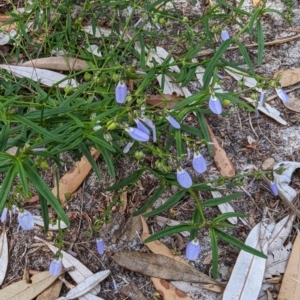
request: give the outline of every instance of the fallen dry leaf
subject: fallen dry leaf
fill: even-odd
[[[54,70],[59,71],[70,71],[74,70],[77,71],[84,70],[89,68],[88,64],[83,60],[75,58],[66,57],[62,57],[60,56],[58,57],[48,57],[36,59],[23,63],[22,66],[34,67],[37,68]]]
[[[134,238],[136,237],[137,233],[141,231],[142,227],[140,216],[135,216],[133,217],[131,216],[126,223],[125,226],[124,230],[123,230],[121,239],[129,242],[130,241]]]
[[[284,102],[285,107],[292,111],[298,112],[299,114],[300,110],[300,99],[294,97],[290,97],[289,101],[285,103]]]
[[[33,299],[37,296],[52,284],[57,278],[57,277],[52,276],[48,271],[44,271],[32,276],[29,284],[24,280],[19,281],[5,287],[4,289],[0,290],[0,299],[11,300],[17,300],[24,299],[28,300]]]
[[[161,108],[165,108],[172,109],[177,103],[181,101],[184,97],[180,96],[175,95],[177,94],[169,95],[167,93],[167,95],[160,96],[162,95],[150,95],[150,96],[146,98],[146,103],[152,106],[158,107]]]
[[[297,230],[297,236],[294,242],[294,244],[292,248],[292,252],[290,256],[286,270],[283,277],[282,284],[279,293],[277,300],[297,300],[299,299],[300,291],[300,255],[299,257],[300,249],[300,233],[298,228]]]
[[[147,275],[147,276],[158,277],[162,279],[173,280],[185,281],[190,282],[195,282],[208,283],[219,284],[208,276],[174,259],[161,255],[148,253],[134,252],[122,251],[116,253],[112,256],[113,260],[121,266],[133,271],[141,273]]]
[[[279,83],[280,83],[282,87],[285,87],[296,84],[297,83],[300,81],[300,68],[296,68],[294,69],[284,70],[280,70],[274,73],[274,78],[280,77]]]
[[[211,140],[214,152],[214,160],[218,170],[222,176],[234,176],[235,174],[235,169],[232,162],[231,161],[224,150],[219,144],[219,143],[209,125],[207,123],[207,126]]]
[[[11,31],[12,30],[17,28],[17,27],[16,23],[14,23],[3,25],[2,23],[12,20],[13,18],[10,16],[2,14],[0,14],[0,26],[1,30]]]
[[[0,237],[0,277],[0,287],[2,284],[7,270],[8,260],[8,245],[7,236],[5,228],[4,228]]]
[[[46,289],[38,296],[36,300],[55,300],[59,297],[61,289],[63,282],[60,280],[56,280],[55,282]]]
[[[60,201],[64,204],[67,200],[65,195],[74,193],[79,187],[82,183],[91,170],[91,166],[89,162],[86,158],[87,157],[83,156],[80,161],[75,163],[75,164],[59,181],[59,197]],[[91,153],[93,157],[95,160],[99,157],[100,153],[99,151],[93,148],[92,150],[91,148]],[[56,186],[52,189],[52,193],[56,196],[57,196],[57,186]]]
[[[263,3],[261,0],[251,0],[253,1],[253,5],[256,7],[262,7]]]
[[[147,300],[147,299],[142,293],[137,286],[133,281],[130,281],[129,285],[124,286],[120,289],[120,293],[121,293],[126,296],[133,300]]]

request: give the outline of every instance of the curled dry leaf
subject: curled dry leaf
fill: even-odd
[[[177,94],[171,94],[173,95],[167,94],[162,96],[160,95],[152,95],[146,98],[146,103],[150,105],[155,107],[172,109],[178,102],[184,98],[183,96],[177,96]]]
[[[130,241],[141,231],[142,227],[141,220],[139,216],[131,216],[126,223],[125,226],[124,230],[123,230],[121,239],[124,240],[126,240],[128,242]]]
[[[281,287],[279,293],[277,300],[297,300],[299,299],[300,291],[300,255],[299,257],[300,249],[300,236],[299,229],[297,229],[297,236],[294,242],[294,243],[290,257],[284,275]]]
[[[69,79],[66,76],[59,73],[48,70],[36,68],[21,66],[11,65],[7,65],[1,64],[0,69],[2,69],[6,70],[16,77],[20,77],[22,78],[24,77],[40,83],[46,86],[51,87],[59,82],[61,82],[58,84],[59,88],[65,88],[67,85],[71,85],[73,87],[77,87],[78,83],[73,79]]]
[[[57,280],[52,284],[39,295],[36,300],[55,300],[59,297],[61,290],[61,288],[63,283],[61,280]]]
[[[124,286],[120,289],[120,293],[128,297],[133,300],[147,300],[147,299],[142,293],[137,286],[133,281],[130,281],[129,285]]]
[[[233,164],[222,147],[220,145],[209,125],[207,123],[207,128],[210,136],[214,152],[214,160],[218,170],[222,176],[234,176],[235,174],[235,169]]]
[[[0,277],[0,287],[2,284],[7,270],[8,260],[8,246],[7,235],[5,230],[4,228],[0,237]]]
[[[300,110],[300,99],[293,97],[291,97],[289,101],[285,103],[284,102],[285,107],[292,111],[298,112],[299,114]]]
[[[48,271],[44,271],[32,276],[30,279],[30,283],[28,283],[24,280],[19,281],[5,287],[4,289],[0,290],[0,299],[11,300],[29,299],[33,299],[50,286],[57,278],[57,277],[52,276]]]
[[[296,68],[294,69],[284,70],[280,70],[274,73],[274,78],[277,78],[279,75],[280,80],[279,81],[282,87],[285,87],[296,84],[297,83],[300,81],[300,68]]]
[[[48,57],[36,59],[23,63],[22,66],[26,66],[44,69],[47,69],[59,71],[73,71],[71,70],[78,71],[88,69],[88,65],[85,61],[80,59],[67,57],[63,57],[59,56],[60,57]]]

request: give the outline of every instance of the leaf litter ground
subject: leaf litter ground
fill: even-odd
[[[96,253],[95,240],[88,235],[94,220],[100,216],[114,196],[114,192],[104,192],[105,188],[126,177],[138,168],[137,163],[126,157],[121,159],[116,167],[117,178],[115,182],[110,177],[105,163],[100,156],[97,162],[102,173],[102,182],[92,172],[67,204],[67,212],[71,222],[71,227],[67,229],[64,239],[65,250],[76,252],[76,258],[94,273],[107,268],[113,273],[102,285],[102,289],[99,295],[105,299],[123,299],[115,289],[112,277],[120,288],[130,281],[134,282],[148,299],[152,299],[155,290],[148,277],[123,269],[110,258],[115,252],[124,251],[148,252],[138,235],[134,235],[125,225],[134,212],[145,202],[159,183],[151,174],[145,173],[134,188],[123,195],[124,205],[116,204],[110,216],[112,221],[102,229],[107,249],[102,257]],[[280,111],[284,119],[288,122],[287,126],[280,125],[262,114],[257,117],[247,112],[236,109],[227,110],[228,116],[208,116],[208,122],[221,145],[232,161],[237,173],[247,173],[261,168],[264,161],[271,157],[278,161],[300,161],[300,146],[299,142],[300,126],[300,115],[286,108],[277,98],[270,102]],[[34,235],[51,241],[55,239],[56,232],[49,232],[46,237],[42,228],[37,226],[31,232],[17,231],[16,219],[14,217],[8,227],[9,249],[9,265],[3,287],[22,279],[24,268],[39,271],[47,270],[54,255],[47,247],[33,239]],[[248,193],[236,200],[230,202],[236,211],[250,215],[248,226],[240,222],[229,232],[244,242],[251,228],[261,220],[264,208],[268,207],[271,218],[277,221],[290,212],[279,199],[272,196],[267,185],[263,181],[246,179],[243,183],[243,187]],[[300,39],[287,43],[266,47],[263,64],[256,72],[271,77],[279,69],[287,69],[300,67],[299,51],[300,47]],[[265,19],[263,25],[267,40],[274,40],[289,36],[298,30],[300,10],[299,4],[295,4],[294,9],[295,16],[293,29],[287,28],[285,23],[271,17]],[[236,248],[220,241],[219,246],[219,278],[226,281],[229,277],[239,252]],[[210,276],[211,266],[211,250],[209,232],[203,229],[200,238],[202,250],[200,258],[193,264],[195,268]],[[181,222],[191,219],[194,208],[194,201],[187,197],[172,209],[162,214],[165,218],[175,219]],[[176,249],[182,256],[189,238],[177,234],[161,240],[171,249]],[[210,179],[219,175],[213,160],[207,158],[208,172],[203,175],[203,180]],[[178,190],[174,187],[165,191],[155,205],[163,203]],[[300,173],[298,169],[292,179],[291,186],[298,191],[300,187]],[[147,220],[149,228],[155,232],[161,229],[155,217]],[[208,219],[212,219],[219,214],[218,208],[205,208],[205,213]],[[229,78],[224,80],[224,88],[229,91],[237,88],[236,82]],[[54,173],[52,169],[44,173],[44,178],[52,188],[54,180]],[[199,295],[194,294],[193,299],[218,299],[219,294]],[[238,51],[232,50],[225,55],[232,60],[240,60]],[[189,115],[185,120],[185,124],[192,126],[197,123],[194,115]],[[28,203],[25,208],[37,214],[39,206],[34,203]],[[295,98],[300,98],[299,84],[295,84],[291,93]],[[249,48],[249,54],[254,58],[257,54],[257,48]],[[276,295],[278,291],[278,285],[272,285],[269,290]],[[70,167],[75,161],[75,157],[66,156]],[[201,193],[200,198],[205,199],[211,198],[210,193]],[[202,155],[209,158],[207,151],[204,147]],[[147,157],[150,166],[152,163],[151,157]],[[168,50],[168,42],[162,45]],[[293,241],[294,233],[287,241]],[[62,294],[66,294],[67,290],[63,287]],[[141,229],[136,225],[132,225],[134,229]],[[191,165],[187,165],[187,169],[191,170]],[[134,236],[130,242],[128,236]],[[299,202],[294,204],[299,208]],[[248,137],[252,137],[251,144]]]

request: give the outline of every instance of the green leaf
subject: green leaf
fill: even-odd
[[[255,72],[253,65],[246,48],[241,42],[237,41],[238,46],[241,53],[244,59],[250,70],[250,72],[252,75],[256,73]]]
[[[44,228],[45,232],[47,232],[49,228],[49,221],[48,206],[46,198],[44,198],[42,194],[39,193],[39,200],[41,207],[42,216],[44,223]]]
[[[223,197],[209,199],[203,202],[202,205],[204,207],[216,206],[220,204],[228,202],[239,197],[243,195],[243,193],[239,192],[238,193],[230,194],[232,195],[222,196]]]
[[[111,191],[120,189],[126,186],[134,184],[140,177],[144,171],[144,169],[141,169],[134,172],[122,181],[113,185],[110,187],[105,189],[104,191]]]
[[[95,143],[97,145],[98,143],[99,148],[104,147],[108,150],[112,152],[116,152],[114,148],[108,143],[102,139],[93,135],[89,135],[88,138],[89,139]]]
[[[100,150],[101,154],[105,161],[108,168],[109,173],[112,178],[115,179],[116,175],[115,176],[115,172],[112,160],[111,160],[109,152],[105,149],[107,148],[102,147],[98,150]]]
[[[201,217],[199,212],[197,208],[194,211],[192,219],[194,225],[195,224],[199,224],[201,220]],[[190,230],[190,241],[194,239],[197,235],[198,228],[193,228],[195,229]]]
[[[14,180],[17,174],[17,168],[15,164],[12,164],[5,175],[4,179],[1,184],[0,195],[0,211],[1,213],[5,205],[7,198],[12,186]]]
[[[25,163],[23,163],[23,165],[29,179],[35,187],[38,193],[42,195],[49,203],[51,205],[58,215],[67,226],[70,226],[70,222],[66,214],[61,205],[59,200],[55,197],[49,188],[44,181],[43,181],[35,167],[29,164]]]
[[[0,133],[0,152],[4,152],[6,149],[7,142],[9,137],[9,123],[6,123],[2,128],[1,132]]]
[[[181,136],[181,131],[176,129],[175,132],[176,145],[177,157],[182,157],[183,153],[183,146]]]
[[[185,87],[187,85],[192,81],[194,80],[195,74],[197,70],[197,66],[192,66],[194,67],[190,67],[188,72],[181,84],[181,87]]]
[[[57,135],[55,135],[41,127],[28,119],[20,115],[15,115],[12,115],[12,120],[14,120],[23,124],[31,129],[35,130],[38,133],[50,138],[55,141],[60,143],[64,143],[64,140],[62,139]]]
[[[263,58],[264,48],[264,35],[262,26],[260,21],[257,22],[258,41],[258,60],[257,62],[258,66],[261,66]]]
[[[136,216],[141,214],[148,210],[155,202],[161,195],[164,191],[166,186],[162,185],[155,190],[153,194],[141,208],[132,215],[135,216]]]
[[[187,190],[181,190],[178,192],[170,198],[163,204],[157,208],[152,211],[149,212],[144,215],[146,217],[151,217],[165,211],[170,208],[174,206],[177,202],[179,202],[184,195],[185,195],[186,191]]]
[[[207,126],[206,120],[203,113],[198,109],[196,109],[196,113],[200,127],[202,131],[204,137],[207,143],[207,148],[210,156],[213,157],[214,152],[211,144],[210,143],[211,141],[210,136],[208,131]]]
[[[233,212],[226,212],[228,213],[224,213],[216,217],[212,222],[212,224],[217,225],[218,225],[219,222],[226,220],[229,218],[234,217],[249,217],[249,215],[241,213]]]
[[[99,180],[101,180],[101,176],[99,168],[95,160],[91,154],[90,150],[86,147],[86,146],[83,142],[79,144],[79,147],[82,152],[82,153],[86,158],[91,165]]]
[[[215,230],[214,228],[211,228],[209,229],[210,233],[211,244],[212,252],[212,274],[214,279],[216,279],[218,274],[218,245]]]
[[[253,30],[253,26],[255,21],[256,21],[259,14],[260,14],[261,10],[260,8],[256,8],[250,19],[248,27],[250,35],[251,33],[252,35]]]
[[[207,43],[207,40],[204,40],[198,44],[193,46],[192,48],[191,46],[189,52],[185,55],[185,59],[188,61],[195,57],[200,51]]]
[[[215,232],[218,237],[231,244],[247,252],[257,256],[260,257],[267,259],[267,256],[263,253],[245,244],[236,238],[220,230],[215,228]]]
[[[181,224],[166,228],[158,232],[153,234],[144,241],[146,243],[154,241],[163,237],[166,236],[185,231],[189,231],[195,228],[195,225],[187,224]]]
[[[20,179],[25,195],[26,197],[29,193],[28,186],[27,175],[24,169],[22,162],[18,159],[16,159],[16,163],[18,171],[18,172]]]
[[[229,40],[224,41],[216,51],[214,55],[207,66],[207,67],[204,73],[203,80],[203,88],[201,89],[205,90],[207,89],[211,81],[213,73],[215,67],[217,62],[227,49],[230,45],[232,43],[232,39],[227,39]]]

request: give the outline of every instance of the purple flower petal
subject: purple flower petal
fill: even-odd
[[[206,162],[204,158],[200,153],[201,152],[196,151],[194,154],[193,161],[192,160],[193,167],[195,170],[197,172],[201,174],[205,172],[207,169]]]
[[[223,41],[225,41],[229,39],[230,38],[229,34],[226,30],[222,30],[221,35],[222,42]]]
[[[125,154],[129,152],[131,148],[134,143],[132,142],[128,142],[130,143],[126,143],[128,144],[124,147],[123,152],[124,154],[125,152]]]
[[[60,259],[53,259],[51,262],[49,269],[49,272],[51,275],[56,277],[57,276],[61,273],[62,269],[62,263]]]
[[[169,114],[166,118],[173,128],[178,129],[182,128],[181,127],[177,120],[171,116]]]
[[[133,139],[138,141],[145,142],[149,141],[150,136],[139,129],[138,128],[130,127],[129,128],[125,128],[125,129],[128,133]]]
[[[3,224],[6,220],[7,216],[7,211],[8,211],[6,207],[4,207],[1,215],[1,221]]]
[[[261,92],[259,102],[258,107],[263,107],[265,94],[264,92]]]
[[[149,119],[148,118],[144,118],[140,120],[145,123],[145,124],[151,128],[153,137],[153,142],[156,142],[157,140],[156,131],[156,127],[154,123]]]
[[[104,253],[105,244],[103,239],[101,238],[96,240],[96,245],[98,253],[101,255]]]
[[[271,191],[274,196],[278,196],[278,191],[276,183],[272,182],[271,181],[270,187]]]
[[[181,168],[178,168],[177,171],[177,180],[180,185],[184,188],[189,188],[191,187],[193,183],[192,184],[192,179],[188,172],[185,170]]]
[[[284,102],[282,103],[287,103],[289,101],[289,97],[286,93],[282,88],[277,88],[276,90],[278,97]]]
[[[197,239],[190,241],[187,246],[186,251],[186,256],[188,260],[195,260],[197,259],[199,255],[201,250],[201,245],[200,247],[199,240]]]
[[[34,225],[34,220],[32,214],[28,211],[24,210],[23,212],[19,212],[18,216],[18,220],[19,224],[22,228],[24,230],[29,230],[33,229]]]
[[[126,84],[122,81],[120,81],[117,85],[115,89],[115,98],[117,103],[122,104],[125,102],[127,95],[128,88],[127,88]]]
[[[222,105],[219,99],[215,97],[211,96],[209,100],[209,107],[211,111],[215,114],[221,114],[222,112]]]
[[[139,119],[135,119],[136,124],[138,129],[139,129],[145,133],[149,135],[150,135],[150,131]]]

